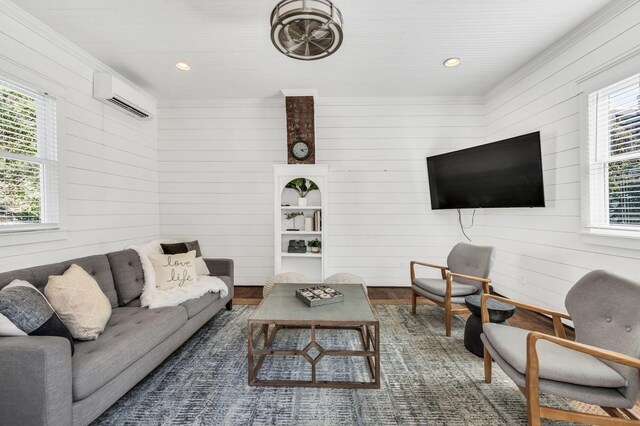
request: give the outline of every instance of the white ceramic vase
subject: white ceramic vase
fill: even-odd
[[[298,206],[299,206],[303,207],[308,205],[307,202],[307,198],[305,197],[301,197],[299,198],[298,199]]]

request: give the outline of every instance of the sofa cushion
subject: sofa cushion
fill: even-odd
[[[0,336],[53,336],[64,337],[69,341],[72,355],[74,351],[73,339],[70,332],[55,312],[43,294],[27,281],[15,280],[0,290]]]
[[[181,306],[183,306],[187,309],[188,318],[191,319],[210,305],[220,298],[220,293],[206,293],[206,294],[196,299],[192,299],[182,303]]]
[[[144,274],[138,253],[130,249],[121,251],[109,253],[106,255],[109,260],[119,304],[121,306],[125,305],[141,295],[144,283]]]
[[[104,332],[98,340],[77,343],[75,354],[72,359],[73,391],[73,400],[77,401],[88,397],[119,374],[129,366],[167,338],[185,324],[187,320],[187,311],[183,306],[153,309],[129,307],[115,308]]]
[[[197,278],[197,274],[195,264],[195,251],[191,251],[183,254],[161,255],[150,255],[149,258],[154,268],[156,277],[156,285],[158,289],[165,290],[177,287],[187,286],[196,282]]]
[[[420,278],[414,279],[414,284],[429,293],[444,297],[446,294],[446,282],[442,279]],[[478,291],[478,287],[471,285],[454,282],[452,282],[452,296],[465,296],[473,294]]]
[[[164,254],[177,254],[186,253],[195,249],[196,253],[196,257],[202,257],[202,254],[198,240],[194,240],[196,241],[173,243],[161,243],[161,247]]]
[[[53,275],[49,277],[49,281],[44,290],[45,295],[60,318],[68,328],[74,338],[81,340],[95,340],[103,331],[111,315],[112,308],[108,299],[103,293],[95,279],[80,266],[73,264],[61,275]]]
[[[538,341],[536,347],[539,359],[539,378],[585,386],[613,388],[623,387],[627,385],[627,381],[617,372],[595,357],[557,345],[548,341]],[[527,336],[531,331],[505,325],[489,323],[483,325],[484,334],[493,347],[508,364],[521,374],[525,374],[526,370]]]

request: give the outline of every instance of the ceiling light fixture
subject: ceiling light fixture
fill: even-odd
[[[273,44],[281,53],[292,58],[302,60],[314,60],[326,57],[336,52],[342,44],[343,38],[343,20],[341,12],[328,0],[281,0],[271,13],[271,39]]]
[[[176,68],[177,68],[182,71],[188,71],[192,68],[186,62],[180,61],[175,64]]]
[[[443,63],[444,66],[449,68],[458,66],[459,65],[461,61],[460,58],[456,57],[450,57],[452,58],[447,58]]]

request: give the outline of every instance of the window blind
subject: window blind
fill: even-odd
[[[597,228],[615,228],[640,230],[640,73],[631,77],[592,93],[588,94],[589,112],[589,153],[590,215],[589,226]]]
[[[58,188],[58,176],[56,114],[56,104],[54,99],[44,93],[4,79],[0,78],[0,231],[18,228],[29,228],[44,224],[53,225],[59,223]]]

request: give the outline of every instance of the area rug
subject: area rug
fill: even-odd
[[[419,306],[417,315],[411,315],[409,306],[401,305],[374,306],[381,322],[381,348],[382,384],[380,390],[252,387],[247,385],[246,322],[254,306],[237,306],[231,311],[222,311],[151,374],[122,398],[96,421],[97,425],[155,424],[162,425],[188,424],[203,425],[262,424],[293,425],[510,425],[526,425],[526,406],[524,397],[498,367],[494,367],[493,384],[484,384],[483,360],[466,351],[463,345],[464,320],[454,317],[452,338],[445,338],[442,309],[432,306]],[[319,364],[318,376],[329,380],[368,380],[365,362],[337,357],[323,359]],[[267,357],[261,378],[296,379],[310,376],[309,364],[300,357]],[[358,336],[356,332],[342,331],[337,333],[324,330],[318,333],[323,347],[358,347]],[[308,331],[286,328],[273,343],[279,347],[304,347],[309,340]],[[545,404],[566,408],[567,404],[561,399],[542,397]]]

